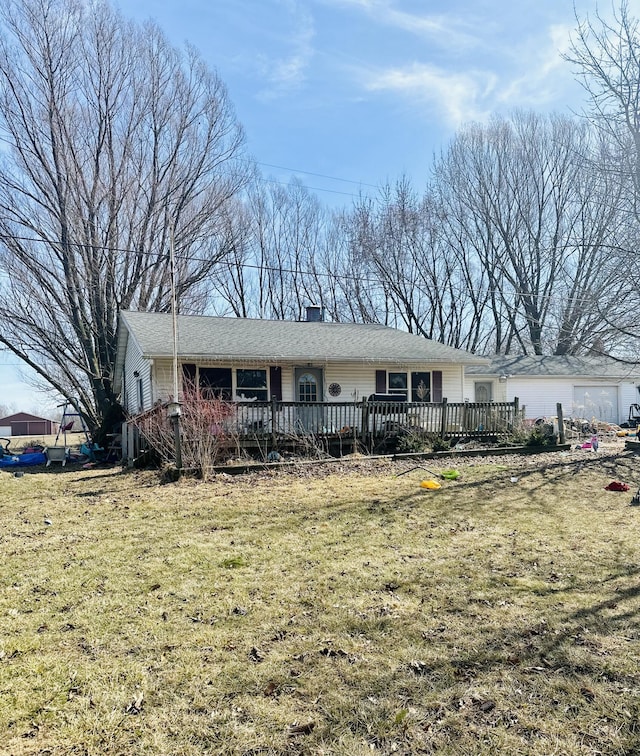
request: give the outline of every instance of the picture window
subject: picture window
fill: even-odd
[[[268,397],[267,378],[267,371],[263,369],[236,369],[236,396],[239,400],[246,399],[256,399],[259,401],[267,401]]]

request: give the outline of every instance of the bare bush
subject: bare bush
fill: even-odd
[[[182,396],[180,406],[180,438],[183,468],[196,471],[205,480],[210,478],[213,468],[225,459],[230,452],[237,447],[237,440],[233,429],[235,424],[229,421],[235,417],[236,410],[233,404],[216,398],[210,399],[204,398],[194,386],[186,386]],[[175,464],[176,458],[174,420],[169,414],[170,402],[157,405],[151,410],[130,419],[152,452],[162,464]]]

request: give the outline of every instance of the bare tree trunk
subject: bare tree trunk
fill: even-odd
[[[86,7],[71,0],[8,0],[3,7],[0,43],[0,129],[7,153],[0,169],[0,267],[10,275],[10,282],[0,290],[0,314],[4,322],[0,341],[35,370],[45,385],[72,401],[93,429],[99,427],[117,401],[112,385],[117,317],[119,309],[167,310],[170,300],[168,236],[174,232],[182,311],[201,311],[207,300],[206,277],[231,246],[226,207],[246,179],[237,161],[243,136],[234,116],[223,85],[191,48],[184,55],[171,48],[158,28],[150,23],[141,28],[126,21],[105,2]]]
[[[601,144],[587,125],[559,117],[543,118],[529,114],[517,114],[508,121],[495,118],[489,126],[474,126],[459,134],[436,167],[436,180],[442,199],[448,229],[452,229],[460,250],[474,250],[488,286],[487,314],[492,314],[495,352],[519,351],[533,354],[583,352],[594,335],[612,339],[613,331],[598,315],[598,308],[591,306],[595,300],[610,311],[619,307],[623,282],[614,273],[620,258],[611,253],[620,235],[619,190],[600,167]]]

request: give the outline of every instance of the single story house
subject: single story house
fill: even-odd
[[[494,356],[486,365],[470,365],[466,368],[465,383],[465,399],[472,401],[511,401],[518,396],[521,406],[525,408],[525,420],[556,416],[556,404],[561,403],[564,417],[591,419],[618,424],[628,420],[630,406],[640,402],[640,365],[630,365],[611,359],[589,356]]]
[[[326,322],[317,319],[317,308],[309,308],[306,321],[288,321],[181,315],[177,317],[177,352],[180,383],[187,377],[203,392],[228,400],[300,402],[359,402],[373,394],[390,395],[409,401],[441,402],[444,397],[453,402],[462,402],[465,390],[465,367],[483,366],[488,362],[485,358],[382,325]],[[124,410],[131,416],[144,412],[157,402],[171,400],[174,389],[173,351],[174,347],[172,314],[122,311],[119,319],[114,384]]]
[[[0,419],[0,436],[4,437],[23,436],[40,437],[48,435],[52,435],[57,432],[58,424],[53,421],[26,413],[21,412]]]

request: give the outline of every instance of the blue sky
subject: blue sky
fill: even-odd
[[[443,148],[461,124],[518,108],[565,112],[582,110],[585,95],[562,57],[576,24],[573,0],[214,0],[119,0],[123,14],[139,21],[153,17],[176,45],[191,42],[225,82],[247,138],[247,147],[267,177],[286,183],[295,175],[331,207],[349,204],[357,193],[375,194],[377,185],[407,173],[418,190],[427,183],[433,154]],[[0,353],[0,403],[14,405],[17,410],[32,410],[42,403],[20,376],[13,357]],[[575,10],[582,17],[595,11],[596,0],[575,0]],[[640,0],[630,0],[630,11],[640,16]],[[601,3],[602,11],[610,11],[610,3]]]
[[[407,172],[418,184],[427,180],[431,159],[459,125],[467,121],[485,119],[492,112],[521,108],[552,109],[580,108],[583,93],[559,53],[566,48],[575,22],[572,0],[446,0],[181,0],[120,0],[123,12],[138,19],[154,17],[177,45],[189,39],[225,81],[247,135],[249,149],[268,175],[287,182],[293,171],[270,167],[293,169],[331,205],[351,201],[349,196]],[[576,0],[579,14],[594,11],[594,0]],[[307,175],[301,171],[335,177],[331,180]]]

